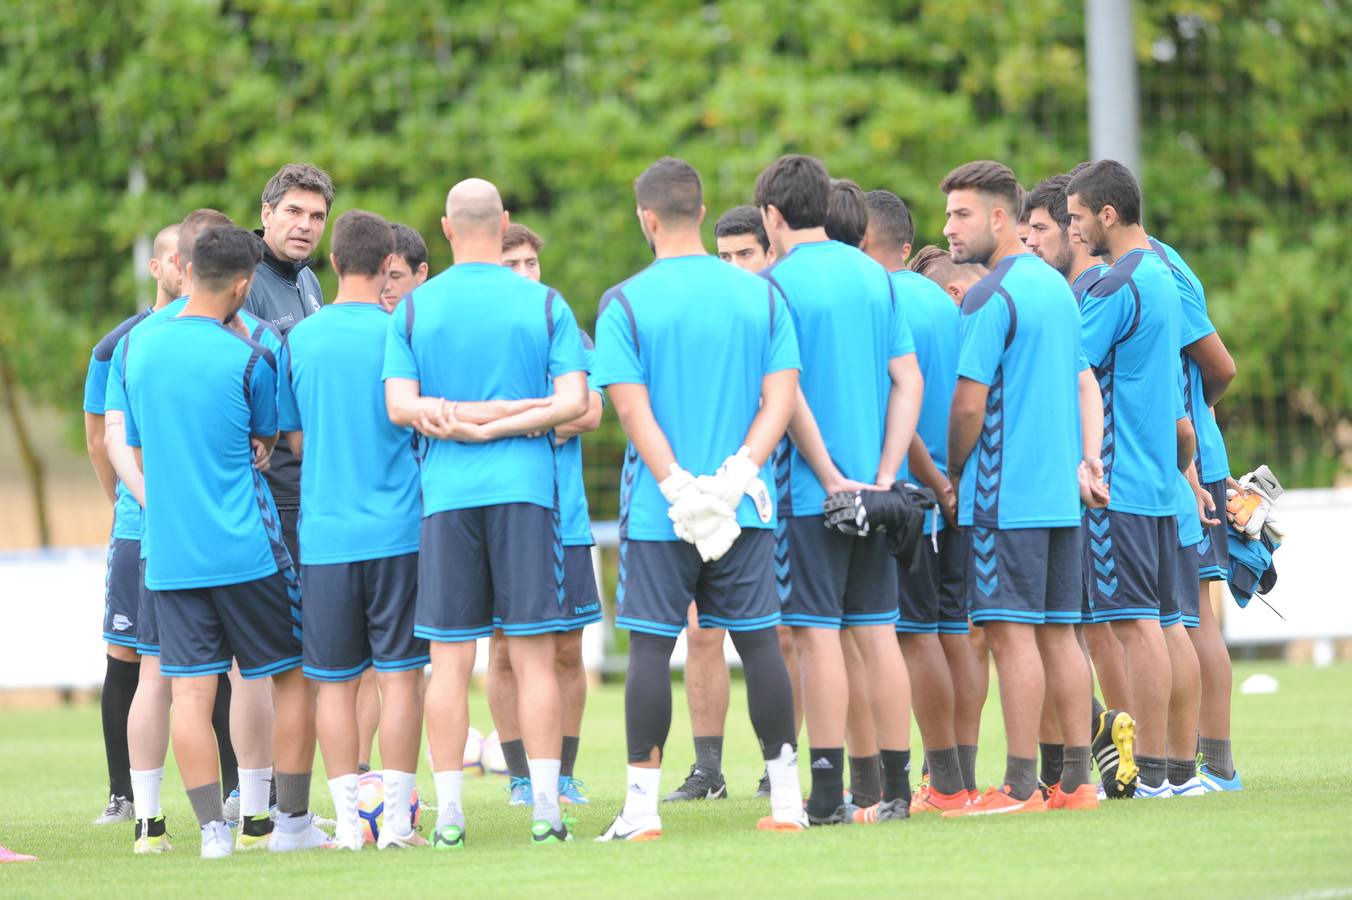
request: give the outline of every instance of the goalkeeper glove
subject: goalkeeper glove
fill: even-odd
[[[875,531],[886,533],[889,551],[910,569],[914,568],[923,534],[925,512],[936,508],[937,502],[933,491],[910,483],[897,482],[887,491],[846,491],[829,495],[823,503],[826,527],[836,529],[846,534],[863,537]]]
[[[1257,540],[1266,525],[1272,518],[1275,501],[1283,492],[1282,486],[1267,466],[1263,465],[1243,476],[1238,482],[1242,490],[1236,491],[1232,489],[1227,491],[1227,512],[1235,528],[1243,533],[1248,540]]]
[[[673,524],[673,530],[677,537],[700,548],[702,557],[717,550],[716,558],[723,554],[740,533],[740,528],[729,538],[726,523],[730,522],[735,527],[735,513],[718,497],[700,491],[693,476],[673,462],[668,477],[657,484],[669,504],[668,515]]]
[[[745,495],[751,497],[762,523],[767,524],[771,521],[773,510],[771,496],[763,480],[759,478],[760,470],[751,458],[749,447],[743,446],[733,455],[728,457],[713,476],[703,475],[696,480],[700,490],[717,497],[730,507],[734,512],[738,509],[741,499]]]

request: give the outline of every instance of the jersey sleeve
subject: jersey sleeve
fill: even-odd
[[[561,295],[556,294],[553,299],[551,311],[552,319],[552,333],[549,352],[549,374],[554,377],[573,372],[588,370],[586,355],[580,335],[581,333],[571,308]]]
[[[397,306],[391,318],[387,335],[382,381],[393,378],[421,380],[416,357],[412,348],[407,306],[411,301],[411,296],[406,296]]]
[[[1099,366],[1130,326],[1134,311],[1134,303],[1131,288],[1125,283],[1115,290],[1101,292],[1093,288],[1085,294],[1081,308],[1081,330],[1082,352],[1092,366]]]
[[[276,358],[269,353],[258,360],[252,369],[249,394],[250,412],[250,433],[262,437],[269,437],[278,433],[278,374],[276,366]]]
[[[85,412],[98,415],[105,414],[105,400],[110,360],[100,360],[95,354],[91,354],[87,370],[83,402],[83,408]]]
[[[596,366],[593,372],[593,384],[603,387],[618,383],[648,384],[647,374],[640,359],[637,344],[637,326],[628,313],[624,304],[619,302],[612,302],[604,304],[597,324]]]
[[[1181,344],[1185,347],[1216,332],[1215,328],[1208,315],[1205,298],[1200,291],[1200,286],[1195,284],[1189,278],[1175,277],[1182,303],[1182,329]]]
[[[291,348],[289,342],[284,341],[278,357],[277,389],[278,405],[278,430],[286,432],[303,431],[302,423],[295,392],[294,375],[291,359]]]
[[[996,300],[985,303],[973,311],[962,315],[960,322],[960,340],[957,376],[988,385],[994,382],[1003,358],[1005,343],[1011,325],[1007,303]]]
[[[896,358],[908,355],[916,352],[915,338],[906,313],[901,307],[900,303],[894,303],[891,310],[891,332],[889,342],[889,358]]]
[[[125,387],[125,368],[126,354],[128,350],[127,339],[125,334],[118,342],[110,359],[105,379],[104,410],[128,411],[128,405]]]
[[[771,321],[771,333],[765,370],[766,374],[791,369],[801,370],[802,366],[795,328],[785,299],[777,287],[771,284],[770,288],[773,306],[773,315]]]

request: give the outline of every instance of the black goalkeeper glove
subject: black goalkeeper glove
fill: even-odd
[[[852,536],[865,537],[874,532],[886,533],[890,553],[900,559],[908,570],[914,567],[923,534],[925,514],[937,507],[937,500],[932,490],[910,483],[896,482],[889,491],[845,491],[829,495],[823,503],[826,526]]]

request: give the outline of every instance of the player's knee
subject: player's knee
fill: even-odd
[[[582,654],[581,631],[563,633],[558,636],[555,647],[555,668],[560,675],[573,674],[581,670],[583,665]]]
[[[136,650],[132,648],[116,644],[110,643],[106,645],[107,649],[107,655],[112,658],[123,662],[134,663],[138,662],[140,657]]]

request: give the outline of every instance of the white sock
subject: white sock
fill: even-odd
[[[657,815],[657,806],[659,797],[661,772],[660,768],[644,768],[627,766],[627,781],[628,785],[623,812],[623,817],[632,823],[643,818]]]
[[[337,830],[340,834],[347,835],[359,834],[361,830],[358,808],[358,776],[354,773],[328,779],[328,784],[335,807],[335,817],[337,824]]]
[[[269,809],[269,798],[273,769],[270,767],[255,769],[238,768],[241,816],[245,818],[266,813]]]
[[[558,783],[561,764],[560,759],[529,759],[528,763],[534,797],[533,819],[549,821],[553,827],[558,828],[562,823],[558,800]]]
[[[412,830],[411,817],[412,796],[415,785],[415,774],[385,768],[382,774],[385,801],[383,822],[384,828],[393,834],[406,835]]]
[[[283,833],[294,834],[302,832],[311,826],[312,814],[308,811],[303,813],[278,813],[275,822],[276,830]]]
[[[437,828],[441,828],[450,825],[463,827],[465,822],[462,803],[463,772],[459,770],[454,771],[433,772],[439,812],[438,810]]]
[[[156,818],[162,815],[160,795],[160,790],[163,778],[164,767],[150,770],[130,770],[134,806],[138,818],[145,820]]]
[[[802,809],[802,793],[798,777],[796,753],[789,744],[784,744],[777,758],[766,760],[766,768],[770,783],[772,814],[787,813],[797,819]]]

